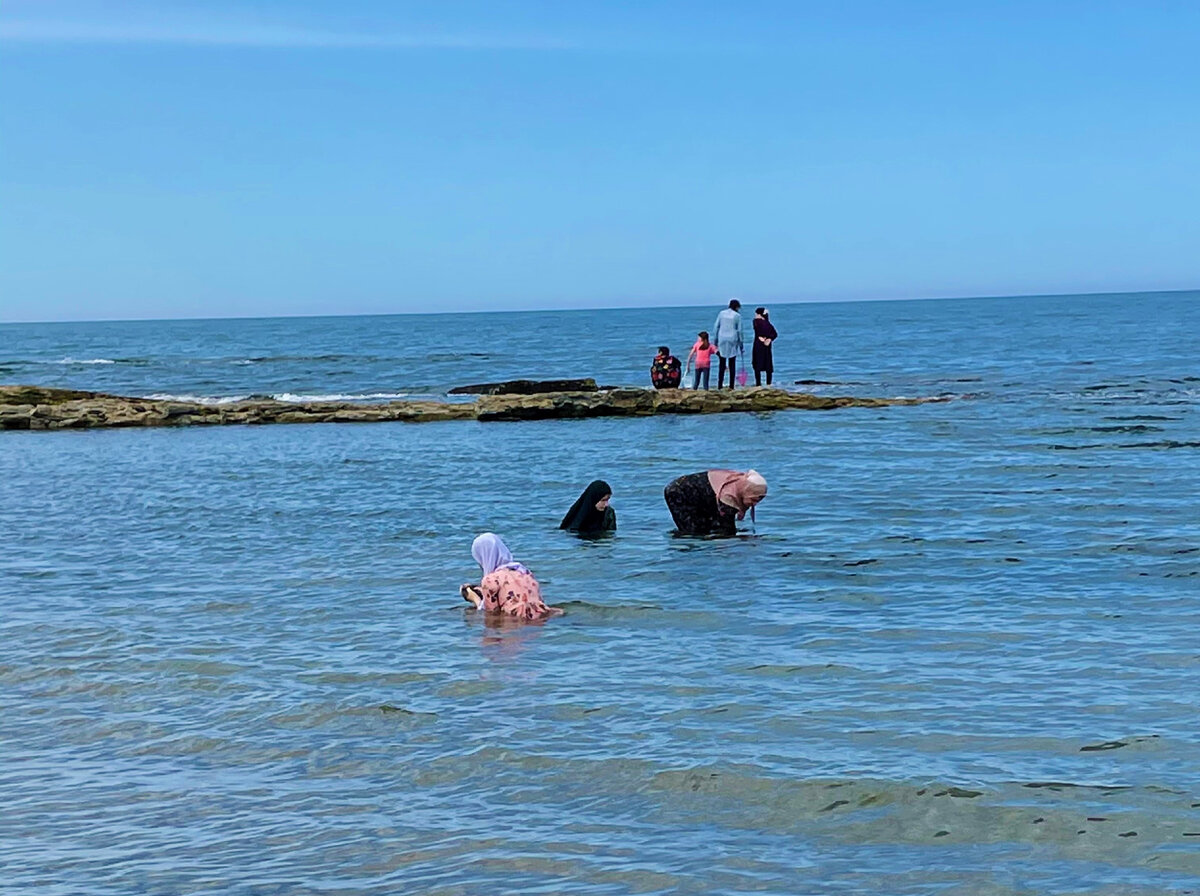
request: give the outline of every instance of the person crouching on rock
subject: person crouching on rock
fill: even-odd
[[[582,536],[591,536],[598,535],[616,530],[616,512],[609,504],[612,494],[612,488],[603,480],[595,480],[589,484],[562,519],[559,528],[577,533]]]
[[[670,353],[669,346],[659,346],[650,371],[653,386],[657,389],[678,388],[681,381],[681,366],[679,360]]]
[[[463,598],[486,613],[506,615],[529,620],[541,619],[562,613],[561,608],[547,606],[542,600],[539,583],[528,568],[513,559],[512,554],[499,536],[489,532],[475,537],[471,549],[472,555],[484,573],[479,585],[465,584],[459,589]]]
[[[736,522],[743,519],[747,511],[754,517],[754,508],[767,494],[767,481],[755,471],[709,470],[679,477],[671,482],[664,491],[665,499],[680,535],[714,535],[727,537],[736,535]]]

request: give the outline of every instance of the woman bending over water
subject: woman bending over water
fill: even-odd
[[[541,597],[539,583],[527,567],[514,560],[511,553],[499,536],[492,533],[483,533],[474,540],[471,550],[472,555],[483,571],[483,577],[479,585],[463,584],[460,589],[463,598],[486,613],[507,615],[525,619],[541,619],[564,612],[559,608],[546,606]]]
[[[767,481],[755,471],[709,470],[679,477],[671,482],[664,491],[664,497],[677,527],[678,535],[709,535],[732,536],[736,534],[736,522],[743,519],[748,510],[753,518],[753,509],[767,494]]]

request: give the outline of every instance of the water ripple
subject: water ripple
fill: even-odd
[[[1200,481],[1193,359],[1198,320],[1187,297],[1158,301],[1151,330],[1145,304],[1023,305],[1015,317],[997,302],[782,308],[778,364],[833,394],[976,390],[969,402],[830,413],[533,422],[510,426],[444,424],[2,434],[0,611],[5,883],[22,894],[230,893],[719,892],[1154,894],[1200,889],[1200,754],[1194,733],[1200,532],[1192,506]],[[63,385],[196,393],[364,394],[411,391],[530,373],[505,353],[475,359],[471,343],[494,344],[508,320],[480,315],[470,338],[429,317],[418,373],[394,349],[394,320],[248,322],[222,337],[211,323],[12,329],[5,362]],[[672,538],[660,490],[682,471],[754,464],[772,483],[752,536],[722,541]],[[473,576],[469,539],[485,528],[501,532],[567,614],[544,625],[497,624],[463,607],[457,585]],[[664,321],[658,312],[527,317],[550,374],[576,375],[577,347],[602,323],[615,346],[591,373],[612,381],[644,366],[639,344]],[[620,527],[615,539],[584,543],[555,529],[565,505],[596,475],[613,482]],[[62,359],[146,359],[140,364],[55,364]]]

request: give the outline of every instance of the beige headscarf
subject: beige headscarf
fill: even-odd
[[[730,470],[709,470],[708,475],[709,481],[716,495],[718,502],[736,510],[738,519],[743,519],[747,510],[752,510],[756,499],[760,499],[767,494],[767,482],[760,474],[753,470],[742,472]]]

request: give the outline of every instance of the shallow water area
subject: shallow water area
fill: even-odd
[[[1139,894],[1200,891],[1200,757],[1193,700],[1200,684],[1200,525],[1198,521],[1198,295],[775,307],[777,380],[839,381],[827,394],[956,394],[952,402],[882,409],[485,424],[473,422],[0,433],[0,607],[4,875],[17,893],[836,893]],[[542,369],[497,352],[477,357],[513,315],[423,318],[421,363],[404,369],[388,335],[413,319],[142,323],[4,326],[7,380],[145,394],[439,394],[463,381],[577,374],[637,384],[655,345],[709,325],[715,309],[520,315],[549,345]],[[771,484],[754,528],[730,540],[673,538],[661,488],[677,474],[724,466],[760,469]],[[470,539],[484,529],[499,532],[567,614],[539,625],[496,624],[466,609],[457,586],[473,578]],[[554,528],[583,485],[599,476],[612,483],[620,530],[613,538],[577,540]],[[571,368],[578,346],[603,327],[615,347],[595,371]],[[103,377],[39,362],[65,358],[147,358],[147,364],[95,364]],[[255,362],[214,373],[217,357],[323,359]],[[229,347],[179,333],[226,330]]]

